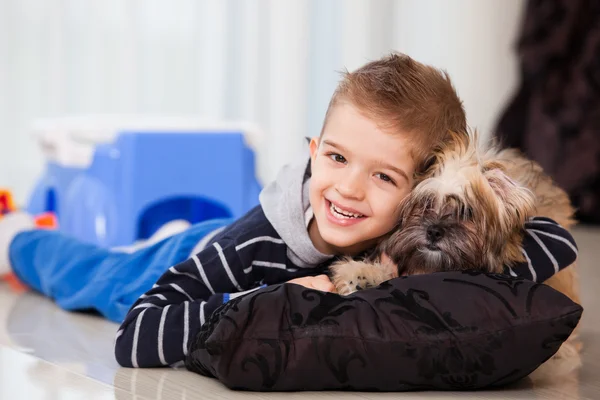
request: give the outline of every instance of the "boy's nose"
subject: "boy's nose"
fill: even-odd
[[[361,181],[354,176],[350,176],[343,179],[338,180],[336,184],[336,188],[339,193],[344,197],[349,198],[360,199],[364,196],[364,192]]]

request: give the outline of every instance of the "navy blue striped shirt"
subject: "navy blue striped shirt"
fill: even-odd
[[[178,364],[184,360],[191,340],[196,336],[202,325],[216,308],[233,297],[241,295],[266,285],[281,283],[297,277],[323,273],[327,265],[322,265],[316,268],[301,268],[293,264],[288,257],[288,248],[267,219],[261,207],[257,206],[243,217],[213,236],[198,253],[187,260],[168,269],[151,289],[134,303],[117,333],[115,348],[116,359],[122,367],[154,367]],[[535,218],[526,223],[523,245],[527,261],[512,268],[508,273],[539,281],[545,280],[561,269],[573,263],[577,256],[577,249],[571,234],[551,220],[546,218]]]

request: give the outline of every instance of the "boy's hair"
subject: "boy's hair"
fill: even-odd
[[[406,133],[411,144],[411,153],[417,165],[417,172],[423,169],[434,148],[446,140],[451,131],[462,134],[467,132],[466,116],[462,103],[455,90],[447,73],[430,66],[420,63],[401,53],[393,53],[378,60],[369,63],[352,72],[344,72],[342,80],[335,91],[329,104],[323,129],[334,106],[340,102],[347,101],[356,107],[368,117],[379,122],[380,127],[386,131]]]

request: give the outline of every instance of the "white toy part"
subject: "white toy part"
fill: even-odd
[[[256,153],[264,141],[264,134],[256,124],[244,121],[219,121],[207,118],[184,116],[111,115],[103,115],[81,115],[39,119],[32,124],[31,131],[38,142],[46,160],[66,167],[81,168],[87,168],[91,164],[96,145],[113,142],[118,135],[123,132],[143,132],[148,134],[169,132],[186,133],[197,133],[202,132],[219,133],[244,132],[244,138],[248,146]]]

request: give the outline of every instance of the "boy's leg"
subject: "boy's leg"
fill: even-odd
[[[163,273],[170,267],[187,259],[195,245],[207,234],[227,224],[229,220],[214,220],[194,225],[183,232],[132,253],[117,252],[84,243],[56,231],[40,230],[33,230],[22,232],[16,235],[10,244],[9,253],[10,264],[16,275],[26,284],[55,300],[58,305],[68,310],[95,309],[108,319],[120,323],[131,306],[144,292],[148,291]]]

